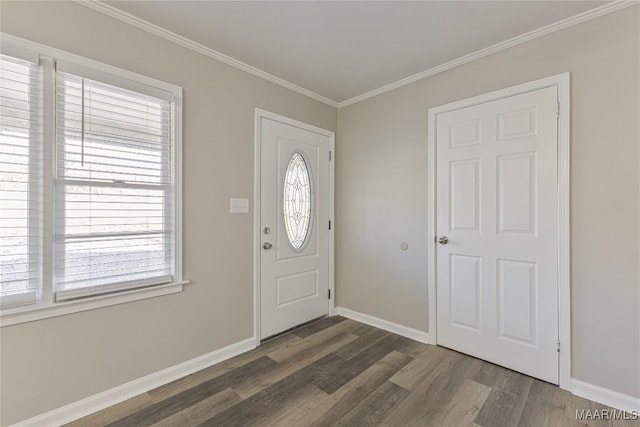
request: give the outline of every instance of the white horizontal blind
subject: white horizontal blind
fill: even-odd
[[[41,167],[42,145],[42,105],[41,74],[38,64],[5,55],[0,55],[0,305],[4,308],[19,305],[35,303],[42,279],[41,268],[41,239],[42,197]]]
[[[170,282],[174,273],[174,190],[172,156],[172,102],[66,73],[58,72],[56,78],[57,147],[55,268],[56,301]]]

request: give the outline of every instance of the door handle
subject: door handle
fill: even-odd
[[[450,241],[449,240],[447,236],[442,236],[438,238],[437,242],[444,245],[446,244]]]
[[[265,242],[263,245],[263,249],[268,250],[272,248],[272,244],[269,242]]]

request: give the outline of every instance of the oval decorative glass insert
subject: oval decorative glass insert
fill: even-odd
[[[311,192],[309,171],[306,162],[300,153],[294,153],[289,162],[286,171],[284,182],[283,196],[284,204],[283,209],[284,221],[288,239],[294,249],[300,249],[304,244],[307,238],[309,232],[311,219]]]

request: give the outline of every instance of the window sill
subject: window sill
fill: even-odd
[[[118,293],[98,296],[71,301],[55,303],[48,305],[39,305],[3,310],[0,314],[0,327],[2,327],[24,323],[100,308],[115,305],[171,294],[181,292],[184,285],[189,283],[188,279],[181,281]]]

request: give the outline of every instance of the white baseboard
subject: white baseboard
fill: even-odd
[[[390,332],[427,344],[436,344],[432,342],[428,333],[392,322],[372,316],[358,312],[342,307],[336,307],[335,312],[338,315]]]
[[[572,378],[571,383],[571,392],[576,395],[611,407],[617,409],[636,414],[640,414],[640,398],[638,398],[588,383]]]
[[[97,394],[17,423],[11,427],[59,426],[76,420],[83,417],[170,382],[203,369],[250,350],[256,348],[256,339],[252,337],[170,367],[150,374]]]
[[[255,348],[257,344],[256,338],[252,337],[159,371],[64,406],[16,423],[11,427],[21,427],[58,426],[74,421],[92,413],[96,412],[195,372],[203,369]],[[640,398],[631,396],[572,378],[571,383],[571,393],[584,398],[621,410],[636,414],[640,413]],[[372,316],[341,307],[335,307],[335,314],[427,344],[433,344],[428,333]]]
[[[621,410],[636,414],[640,413],[640,398],[634,397],[572,378],[571,381],[571,393],[584,398]],[[428,333],[365,314],[342,307],[335,307],[335,314],[375,327],[421,342],[436,345],[431,340]]]

